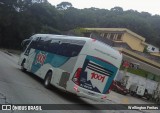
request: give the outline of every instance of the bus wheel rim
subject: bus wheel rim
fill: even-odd
[[[45,81],[45,85],[48,86],[50,83],[51,79],[52,78],[48,76]]]

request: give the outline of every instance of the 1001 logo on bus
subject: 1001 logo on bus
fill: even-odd
[[[37,54],[36,61],[35,63],[37,64],[38,63],[42,65],[43,65],[46,58],[47,54],[44,54],[40,52]]]
[[[106,76],[104,76],[97,74],[94,72],[92,73],[91,74],[91,79],[97,79],[101,81],[102,82],[104,82],[104,80]]]

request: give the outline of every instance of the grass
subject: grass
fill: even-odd
[[[139,69],[127,68],[127,72],[131,72],[130,73],[138,75],[149,79],[157,81],[157,82],[160,81],[160,76],[154,74],[149,72],[142,69]],[[125,68],[121,66],[120,70],[125,70]]]

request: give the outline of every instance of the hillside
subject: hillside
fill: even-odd
[[[19,49],[21,41],[26,38],[36,33],[43,33],[62,34],[66,31],[77,28],[86,27],[110,27],[127,28],[146,38],[147,42],[160,47],[160,15],[152,15],[147,12],[138,12],[133,10],[129,10],[125,11],[120,7],[115,7],[109,10],[105,9],[92,8],[80,9],[74,8],[71,4],[67,2],[59,4],[58,7],[53,6],[46,1],[48,0],[1,0],[0,3],[0,47],[12,48]]]

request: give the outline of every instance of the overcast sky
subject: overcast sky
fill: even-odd
[[[81,9],[86,8],[94,7],[99,8],[109,9],[109,10],[114,7],[116,6],[120,6],[121,7],[125,10],[131,9],[136,10],[139,12],[146,11],[144,12],[148,12],[154,15],[155,14],[156,14],[160,15],[160,0],[49,0],[47,1],[51,3],[51,4],[56,6],[58,4],[64,1],[66,1],[72,3],[73,7]]]

